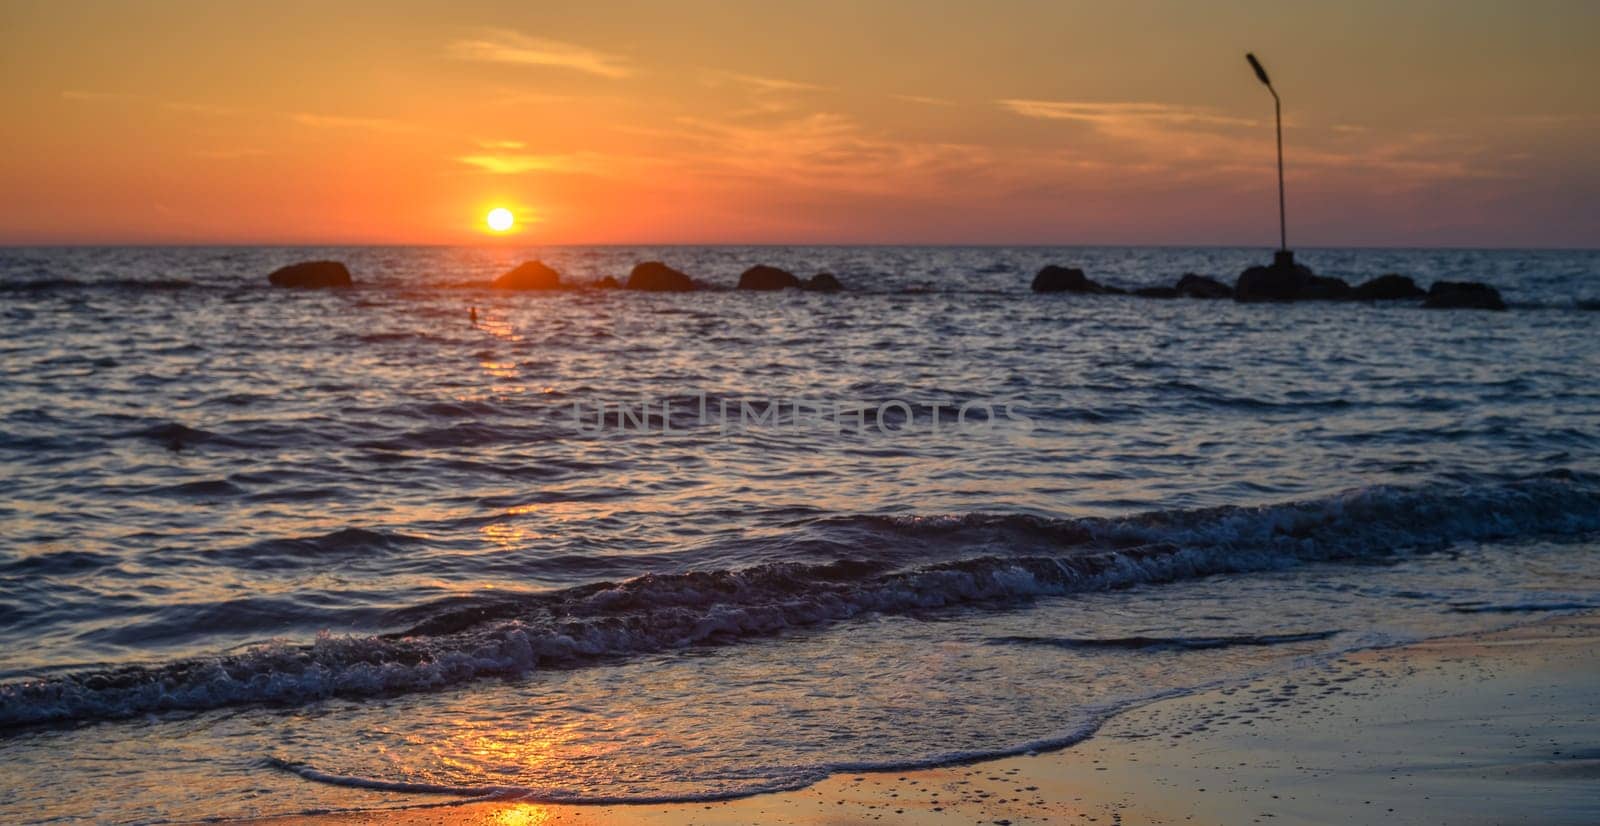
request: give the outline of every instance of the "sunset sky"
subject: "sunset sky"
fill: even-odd
[[[1285,100],[1291,245],[1593,246],[1600,237],[1600,3],[1364,2],[756,2],[118,3],[0,1],[0,89],[6,113],[0,162],[0,243],[495,243],[483,221],[492,206],[517,213],[516,243],[1011,243],[1276,244],[1271,98],[1242,58],[1251,49],[1262,58]]]

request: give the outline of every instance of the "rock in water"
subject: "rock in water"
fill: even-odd
[[[769,291],[801,287],[801,282],[794,274],[782,269],[765,265],[756,265],[743,272],[736,287],[741,290],[752,290]]]
[[[526,262],[496,278],[493,283],[493,287],[498,289],[537,290],[560,289],[562,285],[559,273],[540,261],[535,260]]]
[[[1430,288],[1423,306],[1427,308],[1446,309],[1450,308],[1495,310],[1500,311],[1507,310],[1500,294],[1494,287],[1477,282],[1435,282]]]
[[[348,287],[354,284],[347,267],[341,262],[335,261],[309,261],[288,265],[269,274],[269,282],[272,286],[299,288]]]
[[[622,285],[615,277],[607,275],[594,284],[594,287],[598,289],[621,289]]]
[[[1249,267],[1239,277],[1233,291],[1235,300],[1242,302],[1319,300],[1337,300],[1350,298],[1351,288],[1342,279],[1317,276],[1307,267],[1297,264],[1286,263],[1280,260],[1269,266]]]
[[[648,261],[639,264],[634,267],[626,283],[626,289],[646,291],[693,291],[695,287],[689,276],[658,261]]]
[[[1282,301],[1293,301],[1299,298],[1315,276],[1308,268],[1301,265],[1275,264],[1271,266],[1256,266],[1248,268],[1238,277],[1234,289],[1234,299],[1241,302]]]
[[[1187,273],[1180,278],[1175,287],[1176,291],[1180,296],[1203,299],[1219,299],[1232,298],[1234,294],[1233,288],[1213,278],[1192,273]]]
[[[1140,297],[1164,299],[1171,298],[1177,298],[1180,294],[1176,288],[1168,287],[1153,286],[1135,289],[1132,294]]]
[[[1397,274],[1389,273],[1366,281],[1354,288],[1351,295],[1352,299],[1365,301],[1382,300],[1396,300],[1422,298],[1426,294],[1411,278]]]
[[[823,272],[813,276],[801,285],[803,290],[819,292],[834,292],[842,290],[843,286],[839,279],[831,273]]]
[[[1341,279],[1336,277],[1313,276],[1301,297],[1302,300],[1346,300],[1352,298],[1352,289],[1348,283]]]
[[[1123,294],[1124,290],[1105,286],[1087,278],[1081,269],[1048,265],[1037,273],[1031,285],[1032,291],[1045,293],[1060,292],[1067,292],[1093,294]]]

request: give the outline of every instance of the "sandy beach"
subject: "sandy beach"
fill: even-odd
[[[1600,721],[1591,692],[1600,672],[1600,615],[1558,617],[1506,631],[1351,654],[1327,664],[1144,706],[1110,719],[1094,737],[1062,751],[917,772],[836,776],[805,790],[709,804],[609,806],[569,806],[503,801],[268,819],[261,823],[370,824],[744,824],[948,824],[1107,823],[1119,824],[1506,823],[1583,824],[1600,820]]]

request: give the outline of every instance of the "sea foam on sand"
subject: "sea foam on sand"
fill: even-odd
[[[1512,630],[1351,654],[1327,665],[1143,706],[1109,721],[1093,738],[1058,752],[912,772],[838,775],[804,790],[723,802],[630,806],[580,806],[500,802],[278,818],[263,822],[446,824],[554,823],[572,824],[818,824],[1227,823],[1498,823],[1585,824],[1599,822],[1600,714],[1595,711],[1592,688],[1600,674],[1600,613],[1554,617]]]

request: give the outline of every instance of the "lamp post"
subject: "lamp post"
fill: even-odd
[[[1280,247],[1274,257],[1274,266],[1293,266],[1293,253],[1287,248],[1286,229],[1286,215],[1284,189],[1283,152],[1281,117],[1281,102],[1278,94],[1274,88],[1266,71],[1262,65],[1252,53],[1247,53],[1246,58],[1258,78],[1268,89],[1274,100],[1277,148],[1279,205],[1280,209]]]

